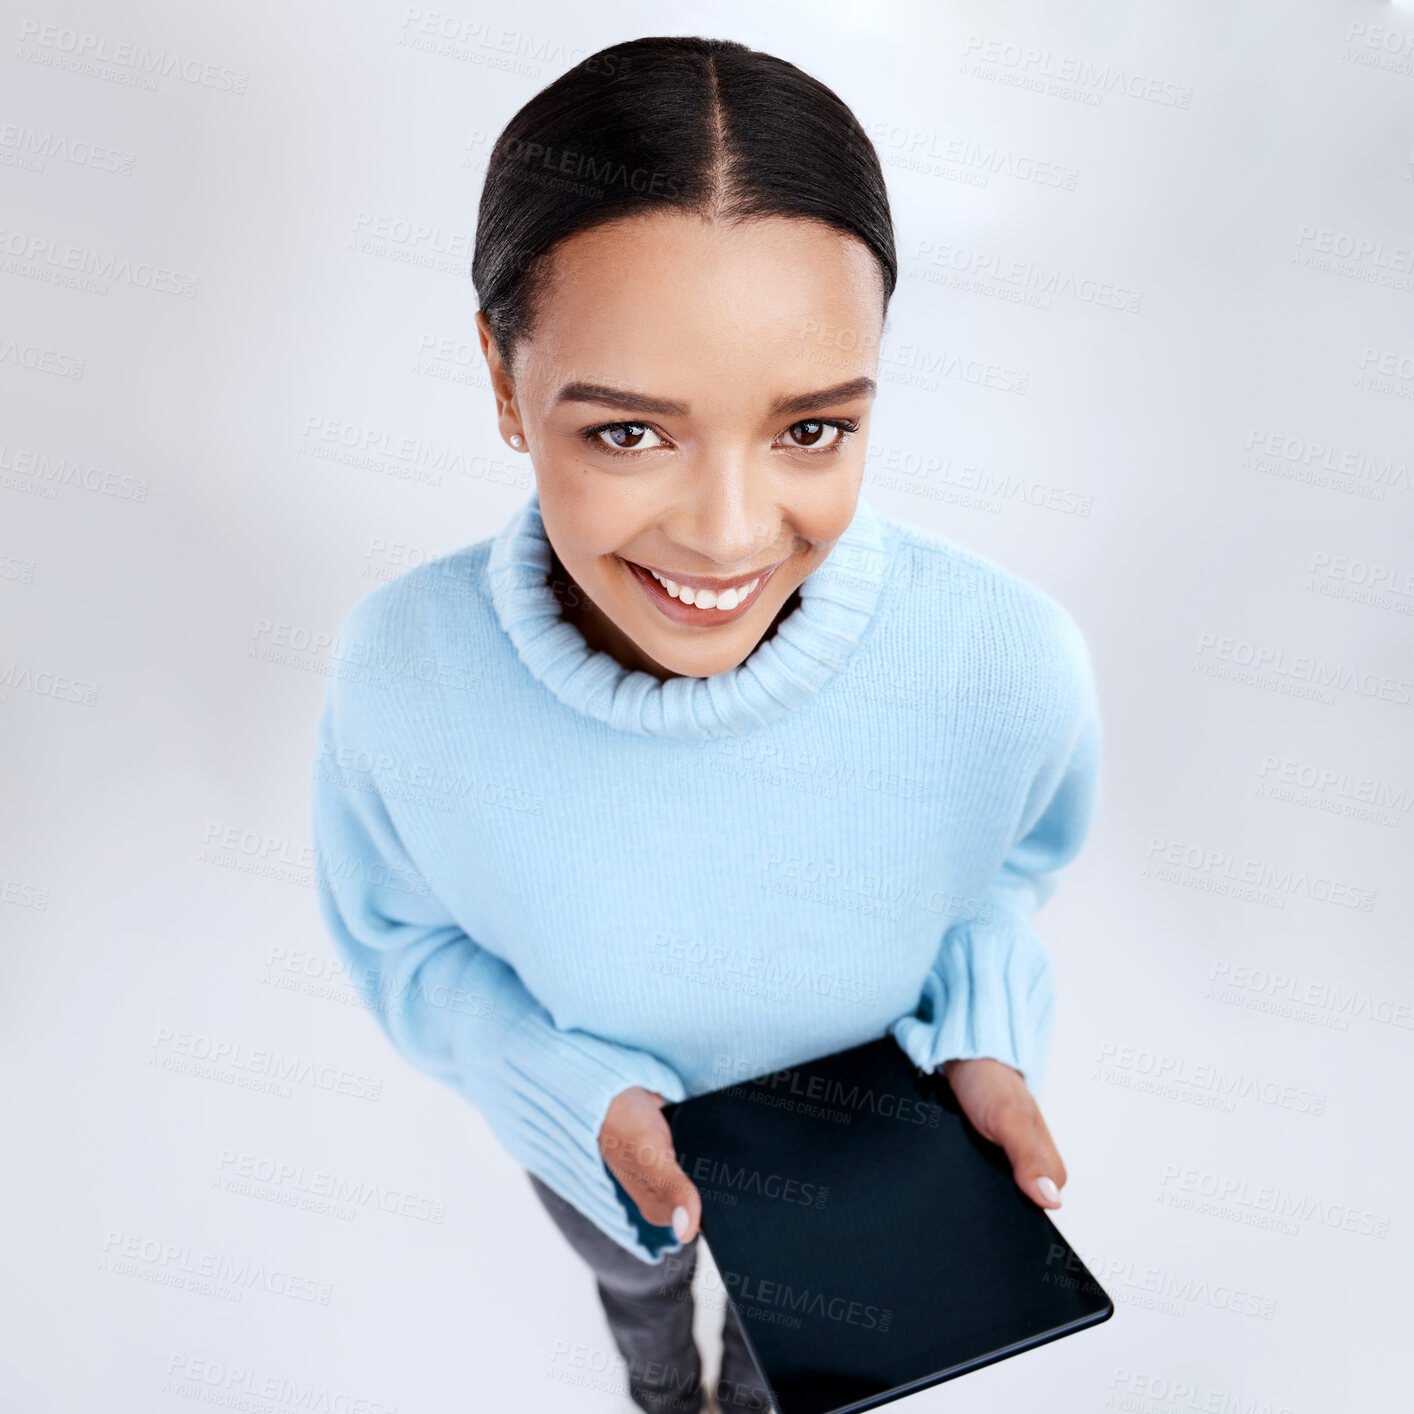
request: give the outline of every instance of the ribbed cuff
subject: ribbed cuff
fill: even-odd
[[[1049,956],[1032,930],[1024,927],[973,924],[958,927],[948,934],[925,981],[918,1013],[899,1019],[890,1029],[902,1048],[923,1071],[935,1071],[947,1060],[990,1056],[1019,1070],[1032,1094],[1039,1094],[1054,1008],[1054,988]]]
[[[507,1036],[501,1062],[505,1116],[512,1133],[500,1136],[520,1162],[615,1241],[644,1261],[655,1262],[682,1245],[676,1242],[654,1250],[645,1245],[637,1225],[624,1208],[598,1146],[598,1137],[611,1102],[622,1091],[637,1086],[659,1093],[668,1103],[686,1099],[684,1084],[670,1067],[648,1052],[612,1043],[582,1032],[558,1030],[546,1017],[532,1012],[521,1018]]]

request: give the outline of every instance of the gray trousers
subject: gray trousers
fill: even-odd
[[[698,1414],[703,1407],[701,1357],[694,1340],[692,1282],[696,1264],[697,1238],[655,1264],[642,1261],[601,1232],[594,1224],[532,1174],[527,1173],[533,1189],[563,1235],[596,1275],[599,1297],[618,1351],[626,1364],[630,1396],[639,1407],[654,1414]],[[714,1391],[723,1414],[759,1414],[772,1408],[767,1392],[761,1387],[734,1312],[728,1304],[724,1320],[722,1369]]]

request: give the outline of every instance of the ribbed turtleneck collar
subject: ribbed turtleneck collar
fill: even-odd
[[[738,667],[707,677],[676,677],[663,681],[644,671],[627,669],[608,653],[591,648],[578,628],[565,618],[549,582],[552,552],[540,511],[537,488],[494,538],[487,564],[488,585],[499,621],[529,672],[567,706],[623,731],[688,738],[709,738],[739,733],[772,722],[816,693],[837,672],[861,638],[877,606],[887,568],[887,553],[878,517],[861,495],[852,521],[827,558],[800,586],[800,604]]]

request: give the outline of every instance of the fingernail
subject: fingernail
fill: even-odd
[[[672,1219],[673,1230],[679,1241],[683,1240],[688,1228],[690,1220],[690,1216],[686,1207],[678,1206],[673,1210]]]
[[[1058,1188],[1051,1178],[1047,1176],[1040,1176],[1037,1180],[1037,1187],[1046,1200],[1059,1206],[1061,1201]]]

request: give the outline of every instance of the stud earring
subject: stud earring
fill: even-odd
[[[522,447],[522,437],[518,434],[512,434],[510,438],[511,445],[518,450]]]

